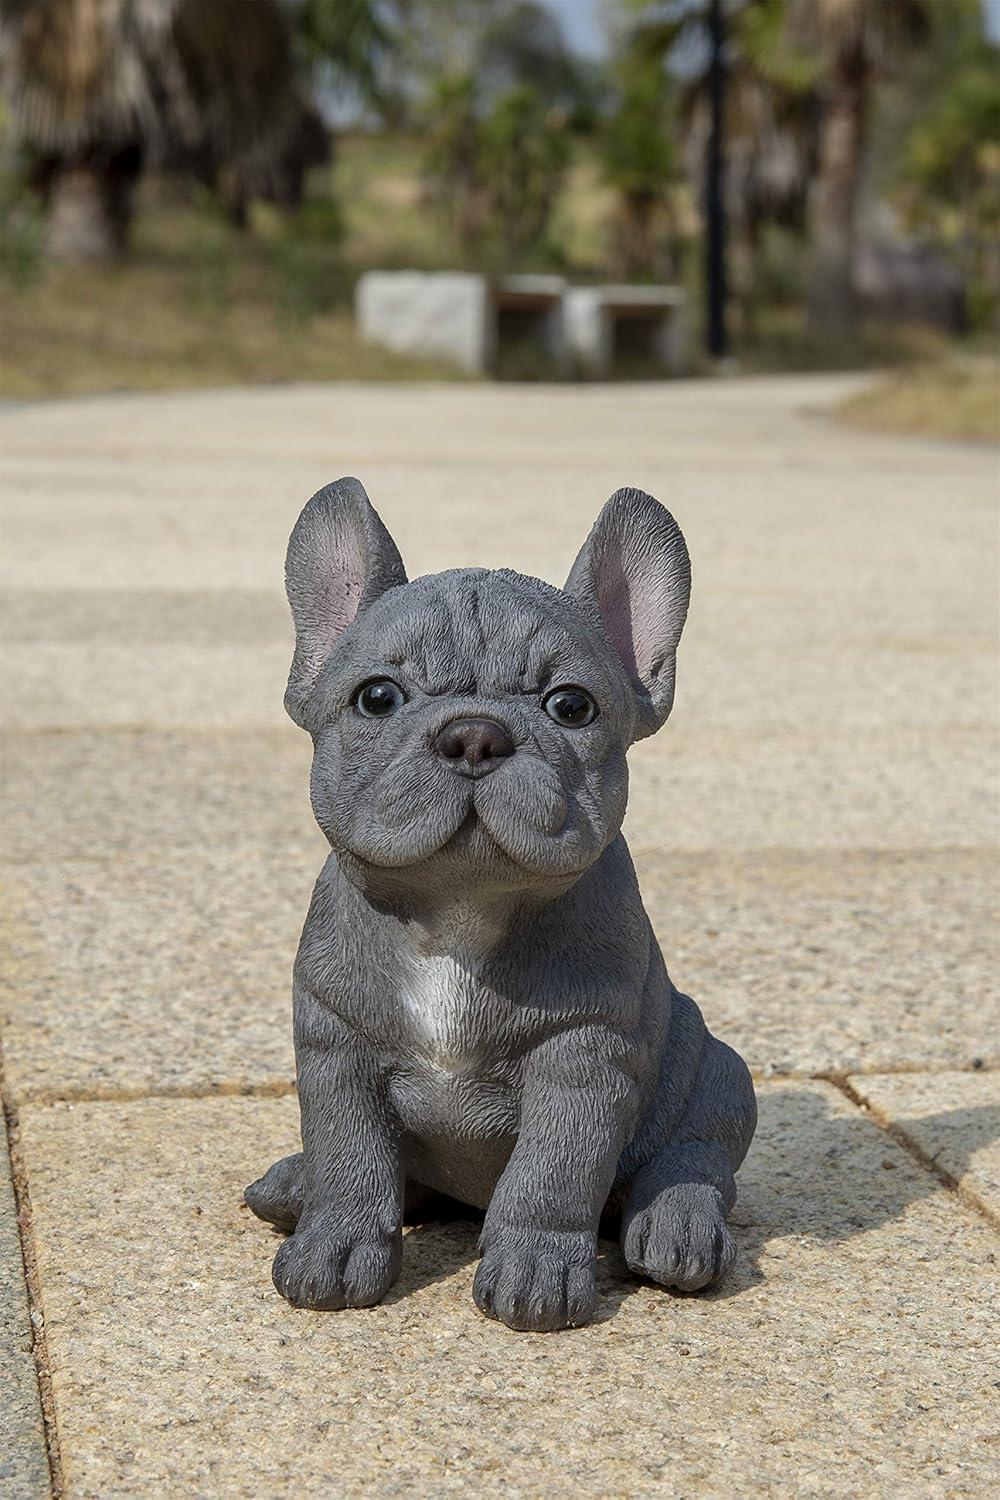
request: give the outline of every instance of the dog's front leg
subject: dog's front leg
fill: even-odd
[[[537,1049],[526,1062],[518,1140],[489,1205],[480,1242],[481,1260],[472,1290],[480,1310],[518,1330],[544,1331],[584,1324],[591,1318],[596,1300],[595,1268],[598,1225],[621,1152],[635,1127],[639,1095],[629,1063],[629,1050],[620,1036],[598,1028],[564,1032]]]
[[[399,1130],[389,1107],[375,1052],[366,1042],[309,994],[296,993],[296,1057],[304,1158],[303,1208],[293,1235],[281,1246],[274,1260],[273,1277],[277,1290],[295,1306],[329,1310],[378,1303],[398,1277],[400,1267],[403,1176]]]

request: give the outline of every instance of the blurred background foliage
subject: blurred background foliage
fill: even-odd
[[[678,281],[701,308],[709,61],[708,0],[602,0],[600,47],[573,50],[552,0],[1,0],[3,100],[0,122],[0,392],[21,395],[281,379],[400,378],[450,372],[361,347],[351,323],[351,293],[358,274],[369,266],[558,271],[579,280]],[[1000,71],[980,0],[727,0],[724,190],[729,228],[729,316],[740,369],[844,368],[874,361],[917,362],[912,384],[925,426],[931,370],[941,367],[951,398],[976,409],[966,428],[983,429],[983,358],[1000,307]],[[894,378],[891,420],[905,424],[907,371]]]

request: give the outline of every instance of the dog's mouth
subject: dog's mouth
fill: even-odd
[[[463,819],[456,830],[443,844],[442,848],[453,847],[460,849],[468,845],[474,838],[487,836],[473,798]]]
[[[473,798],[464,818],[450,838],[445,841],[439,852],[452,852],[459,856],[465,856],[475,862],[483,859],[494,860],[499,856],[506,859],[510,857],[484,820]]]
[[[500,844],[488,829],[476,807],[474,799],[470,797],[468,807],[452,832],[442,837],[432,847],[422,847],[409,857],[385,859],[355,850],[347,850],[364,863],[377,868],[392,869],[417,868],[442,855],[465,861],[470,867],[485,861],[494,862],[499,858],[509,858]]]
[[[536,878],[561,878],[587,868],[607,841],[603,821],[592,799],[580,799],[551,763],[537,756],[518,765],[515,757],[491,773],[473,777],[434,774],[433,763],[410,763],[404,775],[381,784],[382,795],[368,802],[369,816],[357,800],[345,807],[339,850],[374,870],[412,872],[407,881],[419,880],[422,866],[429,880],[446,879],[449,884],[488,884],[508,871]]]
[[[417,880],[431,892],[440,877],[433,873],[436,867],[448,870],[447,885],[454,886],[457,878],[461,886],[471,893],[480,888],[514,891],[544,882],[573,883],[590,867],[591,857],[568,864],[563,856],[543,858],[539,849],[531,859],[509,851],[493,836],[474,806],[470,807],[456,830],[435,849],[408,860],[382,860],[368,852],[344,850],[358,867],[388,878],[392,884],[412,891]]]

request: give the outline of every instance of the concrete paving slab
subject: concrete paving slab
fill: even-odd
[[[804,478],[774,470],[737,477],[709,468],[707,454],[683,476],[665,459],[644,471],[628,457],[579,470],[572,460],[550,471],[481,453],[478,462],[453,467],[444,453],[433,462],[388,465],[346,446],[325,462],[298,471],[291,462],[278,479],[259,470],[256,453],[245,454],[235,476],[220,464],[180,475],[181,500],[165,480],[151,486],[133,466],[117,474],[111,494],[100,475],[69,503],[58,487],[58,464],[40,456],[34,483],[0,464],[7,588],[38,592],[259,590],[280,595],[285,544],[294,519],[311,492],[346,470],[357,468],[396,538],[411,576],[454,566],[508,566],[561,583],[606,496],[625,481],[640,482],[675,510],[689,539],[695,568],[690,640],[703,619],[729,624],[728,595],[757,611],[739,649],[776,633],[791,616],[809,632],[814,618],[847,639],[944,638],[957,631],[976,632],[983,624],[982,591],[997,580],[990,549],[989,476],[916,472],[916,462],[895,474],[872,476],[859,465],[848,481],[861,489],[866,508],[839,495],[841,479],[821,470]],[[960,564],[967,588],[921,547],[945,482],[953,487],[968,530],[938,540]],[[896,515],[894,497],[904,488],[912,492],[913,515]],[[785,632],[784,647],[794,651],[800,636]],[[838,491],[837,511],[829,512],[831,489]]]
[[[17,1098],[288,1087],[293,1076],[289,976],[311,888],[325,852],[276,842],[272,847],[163,852],[150,861],[40,861],[9,870],[5,943],[10,956],[1,996],[9,1090]],[[922,1066],[934,1069],[1000,1061],[991,997],[1000,944],[990,851],[886,853],[763,850],[747,853],[640,853],[636,860],[646,903],[676,984],[697,998],[710,1025],[763,1073],[810,1073]]]
[[[154,861],[170,851],[224,848],[233,853],[272,847],[311,850],[318,868],[326,846],[309,808],[308,785],[311,747],[307,736],[287,721],[281,728],[244,735],[215,731],[181,733],[122,728],[114,732],[77,731],[0,736],[3,768],[0,803],[5,855],[14,862],[61,859]]]
[[[836,637],[843,650],[868,655],[889,651],[907,659],[961,661],[968,655],[990,655],[997,635],[978,600],[938,584],[931,603],[910,591],[867,599],[848,576],[838,576],[819,595],[787,578],[764,586],[726,575],[730,562],[721,548],[706,560],[711,582],[710,594],[699,568],[699,583],[684,634],[684,655],[699,653],[710,664],[721,651],[734,652],[742,659],[767,646],[798,670],[796,655],[809,658]],[[292,630],[287,606],[277,578],[273,588],[227,588],[218,591],[189,588],[8,588],[0,599],[0,634],[11,646],[31,643],[118,644],[125,640],[144,645],[169,641],[200,646],[246,646],[286,642],[291,655]],[[549,557],[551,580],[561,581],[570,555]],[[466,564],[479,562],[483,554],[472,544],[462,557]],[[795,641],[789,641],[789,615],[796,615]],[[685,698],[689,698],[696,684],[685,679]]]
[[[281,703],[291,654],[285,644],[208,648],[170,642],[138,647],[126,640],[114,645],[34,643],[12,660],[4,670],[2,699],[5,723],[12,728],[40,729],[137,727],[168,728],[195,725],[202,729],[281,728],[287,720]]]
[[[622,483],[641,483],[674,507],[688,532],[696,562],[696,611],[726,579],[745,592],[763,589],[779,613],[783,596],[856,599],[861,609],[841,614],[845,634],[875,620],[923,621],[932,635],[956,613],[976,614],[975,582],[996,577],[991,542],[993,479],[988,451],[955,445],[906,443],[838,429],[808,412],[844,382],[741,382],[734,388],[682,382],[655,391],[621,387],[599,391],[380,390],[378,396],[350,387],[58,403],[2,416],[8,587],[280,588],[281,555],[291,522],[310,491],[345,470],[359,472],[387,517],[414,572],[472,562],[510,565],[562,579],[604,496]],[[939,562],[941,546],[963,559],[964,590]],[[953,505],[939,504],[946,483]]]
[[[145,864],[75,862],[26,866],[11,877],[3,928],[9,960],[1,989],[7,1086],[13,1097],[60,1094],[100,1096],[198,1089],[287,1086],[294,1075],[291,1038],[291,973],[298,939],[319,865],[288,853],[212,854],[206,849],[197,859],[160,857]]]
[[[796,730],[704,730],[685,722],[679,711],[677,723],[634,747],[630,757],[630,798],[625,830],[634,850],[662,847],[695,850],[768,848],[831,849],[995,848],[1000,820],[996,778],[997,744],[993,730],[936,731],[900,728],[843,733],[804,726]]]
[[[630,803],[625,829],[633,850],[712,851],[774,848],[803,850],[994,848],[995,754],[990,733],[969,730],[940,737],[920,731],[856,732],[842,741],[825,734],[689,732],[678,723],[632,750]],[[304,847],[320,852],[324,847],[308,805],[310,743],[288,722],[273,729],[178,731],[119,726],[114,732],[64,731],[0,735],[3,772],[0,801],[6,857],[16,861],[61,858],[151,858],[170,849]]]
[[[119,1493],[477,1495],[844,1495],[883,1493],[980,1497],[996,1487],[989,1284],[995,1273],[996,1234],[837,1092],[824,1084],[765,1088],[760,1135],[742,1176],[738,1266],[729,1285],[713,1295],[681,1298],[623,1279],[617,1250],[607,1245],[601,1261],[601,1322],[565,1335],[516,1335],[479,1317],[470,1298],[476,1228],[469,1223],[425,1227],[408,1234],[402,1280],[380,1309],[325,1315],[290,1310],[270,1287],[269,1265],[278,1240],[239,1205],[242,1186],[266,1161],[295,1145],[295,1101],[250,1099],[143,1101],[29,1108],[24,1120],[63,1460],[70,1495],[88,1497]]]
[[[0,1426],[0,1493],[14,1500],[40,1500],[50,1494],[49,1471],[37,1379],[33,1353],[33,1341],[23,1264],[5,1121],[0,1113],[0,1297]]]
[[[43,589],[8,589],[0,598],[0,635],[9,645],[136,646],[161,646],[165,641],[188,646],[256,647],[285,642],[291,654],[293,633],[284,593],[262,589],[227,589],[223,592],[194,591],[190,589]]]
[[[776,451],[811,446],[803,434],[815,430],[832,404],[866,385],[864,376],[797,376],[586,387],[473,387],[344,383],[73,399],[12,408],[0,414],[6,426],[5,461],[13,468],[29,464],[48,443],[53,462],[65,461],[67,481],[103,462],[143,464],[150,483],[162,474],[159,461],[168,459],[173,470],[202,465],[206,459],[236,462],[252,451],[273,470],[326,458],[347,441],[361,454],[420,461],[443,456],[458,464],[482,454],[514,451],[552,468],[568,460],[586,468],[612,449],[628,449],[639,461],[676,443],[683,457],[706,445],[718,463],[737,469],[775,466]],[[863,452],[873,473],[905,464],[899,438],[834,427],[830,443],[814,443],[813,471],[848,469]],[[923,456],[922,469],[954,474],[956,463],[966,465],[956,444],[908,440],[902,447]],[[980,447],[978,465],[988,468],[988,454]]]
[[[736,1046],[762,1073],[870,1072],[898,1067],[949,1068],[1000,1064],[994,993],[1000,946],[995,857],[991,851],[838,852],[764,850],[738,854],[640,854],[636,860],[645,899],[675,983],[698,1000],[713,1030]]]
[[[918,1152],[959,1186],[963,1194],[1000,1222],[1000,1072],[981,1071],[973,1073],[902,1074],[852,1077],[850,1083],[874,1114],[917,1148]]]

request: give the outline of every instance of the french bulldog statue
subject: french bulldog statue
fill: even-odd
[[[400,1274],[403,1223],[434,1217],[442,1196],[485,1211],[473,1294],[480,1311],[518,1331],[584,1325],[594,1315],[597,1229],[616,1225],[631,1272],[685,1292],[713,1285],[729,1270],[736,1249],[726,1219],[756,1122],[755,1093],[744,1061],[708,1032],[696,1004],[673,987],[645,911],[623,834],[629,745],[663,725],[673,705],[676,653],[688,606],[691,573],[684,537],[671,515],[646,493],[622,488],[606,503],[562,590],[509,570],[457,569],[408,581],[397,549],[358,481],[347,477],[316,493],[297,520],[286,555],[287,590],[297,634],[285,706],[312,738],[311,806],[332,850],[316,884],[294,968],[294,1031],[303,1152],[278,1162],[245,1193],[257,1216],[290,1232],[274,1258],[274,1285],[294,1306],[321,1309],[367,1306],[382,1300]]]

